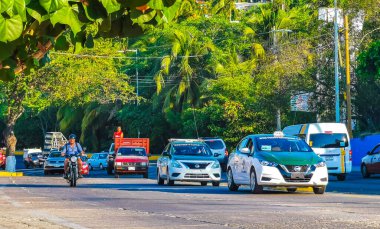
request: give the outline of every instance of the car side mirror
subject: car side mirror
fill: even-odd
[[[222,154],[217,153],[214,153],[214,157],[218,157]]]
[[[244,154],[249,154],[250,152],[249,148],[243,148],[239,151]]]
[[[367,155],[371,155],[371,152],[369,151],[368,150]]]

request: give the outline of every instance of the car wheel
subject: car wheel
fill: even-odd
[[[297,191],[297,188],[287,188],[287,190],[289,193],[293,193]]]
[[[255,170],[254,168],[251,168],[250,179],[250,192],[256,194],[262,193],[263,189],[263,187],[257,183],[257,179],[256,175]]]
[[[48,175],[49,173],[49,172],[45,170],[44,173],[44,175]]]
[[[91,170],[92,172],[93,168],[91,164],[88,164],[89,168],[89,170]]]
[[[344,174],[341,174],[337,175],[338,182],[339,181],[345,181],[346,179],[346,175]]]
[[[201,184],[201,186],[207,186],[208,182],[200,182]]]
[[[104,167],[101,163],[99,166],[100,170],[104,170]]]
[[[323,186],[321,187],[313,187],[313,192],[316,194],[324,194],[326,187],[327,186]]]
[[[361,167],[361,171],[363,178],[369,178],[371,174],[369,173],[367,168],[365,164],[362,164]]]
[[[220,182],[212,182],[212,185],[215,187],[219,187],[220,186]]]
[[[167,168],[167,185],[172,186],[174,185],[174,181],[170,179],[170,177],[169,173],[170,175],[169,168]]]
[[[157,171],[157,184],[159,185],[163,185],[164,183],[164,179],[161,178],[160,173],[158,168]]]
[[[148,177],[148,172],[146,172],[143,174],[143,178],[147,179]]]
[[[228,169],[227,176],[228,183],[228,187],[230,191],[237,191],[239,187],[239,186],[235,184],[233,177],[232,170],[230,169]]]
[[[115,171],[114,176],[115,178],[119,178],[119,174]]]

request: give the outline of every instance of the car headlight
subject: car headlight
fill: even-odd
[[[142,162],[141,165],[142,166],[146,166],[148,164],[146,162]]]
[[[181,164],[177,161],[173,160],[171,163],[171,166],[175,168],[182,168]]]
[[[121,166],[122,164],[122,162],[116,162],[117,167],[118,166]]]
[[[215,161],[212,166],[211,168],[216,169],[216,168],[220,168],[220,163],[216,161]]]
[[[260,164],[264,166],[276,167],[279,165],[276,163],[263,160],[260,160]]]
[[[321,162],[320,162],[317,164],[315,164],[315,167],[325,167],[326,165],[327,164],[323,161]]]

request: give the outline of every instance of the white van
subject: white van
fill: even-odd
[[[283,130],[284,134],[289,135],[298,136],[306,141],[312,148],[314,152],[324,158],[330,175],[336,175],[338,180],[341,181],[345,180],[347,174],[351,172],[352,168],[352,154],[349,135],[345,124],[339,123],[311,123],[309,124],[302,124],[285,127]]]

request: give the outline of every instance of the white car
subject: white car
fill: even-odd
[[[285,136],[281,133],[262,135],[250,135],[242,139],[236,148],[234,152],[230,155],[227,170],[228,188],[232,191],[237,191],[240,185],[248,185],[252,193],[261,193],[264,187],[286,187],[289,192],[295,192],[298,187],[312,187],[315,194],[324,194],[328,181],[328,174],[326,165],[323,159],[313,152],[313,150],[301,139],[297,137],[289,137]]]
[[[209,182],[211,182],[213,186],[219,186],[221,177],[221,167],[217,159],[215,158],[210,149],[202,140],[180,139],[171,139],[157,162],[157,182],[159,185],[163,185],[166,179],[167,185],[174,185],[174,181],[200,182],[203,187]]]
[[[87,163],[89,164],[89,169],[92,170],[95,168],[101,169],[102,170],[106,168],[107,166],[107,159],[108,153],[95,153],[93,154],[92,154],[91,158],[89,158]]]

